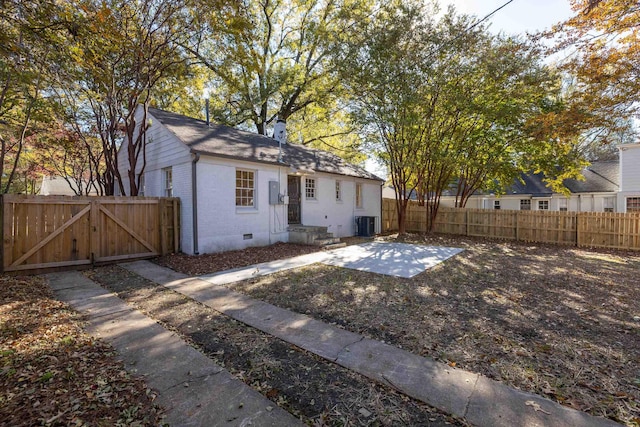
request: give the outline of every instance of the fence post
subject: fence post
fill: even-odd
[[[99,204],[99,201],[95,200],[91,200],[90,203],[91,208],[89,213],[90,217],[90,250],[91,262],[93,266],[95,263],[95,259],[99,257],[100,233],[98,233]]]
[[[173,212],[172,210],[173,218],[173,233],[174,241],[173,252],[176,253],[180,252],[180,234],[181,232],[180,228],[179,219],[180,199],[174,197],[173,202]]]
[[[160,245],[161,255],[166,255],[168,252],[168,247],[167,243],[168,239],[168,233],[166,217],[166,212],[167,204],[164,198],[160,198],[158,201],[159,228],[160,234]]]
[[[576,247],[580,247],[581,246],[581,242],[580,223],[580,212],[576,212]]]
[[[468,216],[469,210],[467,209],[465,209],[465,216],[464,214],[465,222],[465,236],[468,236],[469,234],[469,221]]]

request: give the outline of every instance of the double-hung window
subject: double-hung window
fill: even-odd
[[[238,169],[236,171],[236,186],[235,201],[236,207],[256,207],[255,202],[255,172],[250,170]]]
[[[162,169],[163,174],[163,178],[164,192],[165,197],[173,197],[172,171],[171,167],[167,168]]]
[[[604,197],[603,208],[604,212],[614,212],[615,208],[615,197],[606,197],[605,199]]]
[[[363,192],[362,183],[356,183],[355,192],[355,202],[356,208],[360,208],[359,209],[363,208]]]
[[[567,198],[562,198],[558,200],[559,211],[568,211],[568,202]]]
[[[306,178],[305,181],[305,198],[308,200],[316,200],[316,182],[315,178]]]
[[[531,200],[529,199],[521,199],[520,202],[520,210],[531,210]]]
[[[640,197],[627,197],[626,200],[626,211],[629,212],[640,212]]]

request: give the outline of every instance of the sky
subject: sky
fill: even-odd
[[[490,29],[495,32],[503,31],[509,34],[515,34],[548,29],[554,24],[564,20],[573,14],[568,0],[514,0],[486,21],[491,24]],[[509,0],[439,0],[443,8],[452,3],[459,12],[473,15],[482,18],[507,2]]]
[[[568,0],[513,0],[512,2],[494,14],[486,23],[490,25],[490,30],[496,33],[503,32],[510,35],[515,34],[521,34],[549,29],[554,24],[565,20],[573,14]],[[509,0],[438,0],[443,9],[452,4],[458,12],[477,16],[479,20],[505,3]],[[373,159],[368,159],[365,164],[365,169],[384,178],[387,172]]]

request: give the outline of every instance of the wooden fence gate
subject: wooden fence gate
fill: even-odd
[[[125,197],[83,197],[3,195],[2,200],[2,225],[3,229],[2,266],[4,272],[43,269],[101,263],[150,257],[179,251],[179,198]]]

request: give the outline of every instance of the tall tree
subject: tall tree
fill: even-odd
[[[296,142],[311,143],[322,140],[329,145],[340,145],[340,139],[352,128],[346,120],[334,120],[333,112],[342,89],[332,58],[338,45],[357,34],[356,28],[367,18],[371,5],[366,0],[294,0],[286,2],[275,0],[248,0],[226,3],[221,8],[218,1],[213,8],[206,2],[195,8],[200,22],[185,48],[216,76],[211,83],[214,118],[229,125],[253,128],[259,133],[267,135],[276,119],[305,122],[292,126],[292,136]],[[311,128],[316,129],[308,134],[302,130]],[[314,119],[322,125],[313,125]]]
[[[433,226],[442,193],[457,182],[459,205],[463,206],[475,189],[500,188],[509,183],[522,171],[544,171],[553,188],[561,188],[563,179],[577,175],[581,162],[575,154],[575,129],[566,126],[559,129],[556,113],[564,108],[562,102],[553,99],[560,87],[560,78],[542,65],[539,50],[517,40],[495,36],[469,18],[450,9],[438,20],[435,13],[418,3],[401,2],[388,4],[363,34],[364,44],[356,45],[357,53],[352,61],[344,61],[345,78],[357,101],[354,111],[360,122],[375,131],[368,134],[388,169],[395,189],[399,232],[404,232],[408,198],[415,193],[426,208],[429,226]]]
[[[105,194],[112,195],[118,187],[120,194],[137,196],[146,161],[147,108],[152,99],[154,89],[165,78],[183,70],[184,57],[179,53],[178,40],[183,36],[186,23],[183,3],[169,0],[143,0],[135,3],[117,0],[101,2],[89,0],[80,0],[79,6],[84,12],[84,25],[74,47],[76,64],[70,71],[59,80],[60,92],[65,94],[67,117],[82,120],[91,117],[91,122],[76,122],[73,126],[78,133],[94,132],[99,135],[102,145],[101,156],[92,153],[94,168],[103,161],[105,166],[100,179]],[[127,174],[129,188],[125,188],[117,160],[118,150],[125,150],[128,163]]]
[[[419,35],[430,33],[431,23],[425,20],[421,9],[414,4],[404,4],[394,1],[386,4],[352,42],[350,49],[338,60],[342,70],[343,79],[354,99],[353,113],[356,121],[360,123],[372,150],[377,153],[389,171],[392,184],[396,191],[396,202],[399,232],[405,233],[406,212],[410,197],[418,185],[415,172],[419,161],[428,124],[422,117],[428,113],[429,107],[420,93],[423,77],[419,55],[423,47]]]
[[[585,136],[588,140],[594,138],[606,143],[609,135],[615,136],[629,127],[630,119],[637,119],[640,107],[636,101],[640,95],[640,26],[640,5],[635,0],[572,0],[572,5],[575,15],[558,25],[545,35],[556,38],[555,51],[562,51],[565,58],[559,66],[573,78],[571,103],[573,111],[580,111],[588,120]]]
[[[39,128],[47,128],[43,124],[49,121],[51,104],[45,95],[52,75],[63,60],[66,43],[71,36],[70,25],[71,8],[65,3],[43,0],[27,0],[15,1],[9,0],[2,3],[0,11],[0,172],[2,192],[6,193],[12,190],[13,181],[29,136]]]

